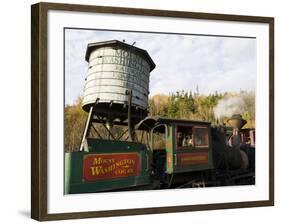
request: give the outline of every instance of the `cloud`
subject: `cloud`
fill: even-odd
[[[216,37],[206,36],[184,35],[123,32],[88,30],[81,30],[67,29],[65,37],[65,94],[66,104],[72,104],[78,96],[82,95],[84,80],[87,70],[87,65],[85,58],[86,47],[88,43],[115,39],[131,44],[136,41],[136,47],[146,49],[156,64],[156,68],[152,72],[150,78],[150,96],[161,93],[168,94],[180,90],[190,90],[195,91],[197,84],[201,93],[206,94],[217,91],[222,92],[228,91],[255,90],[256,76],[256,40],[247,38]]]

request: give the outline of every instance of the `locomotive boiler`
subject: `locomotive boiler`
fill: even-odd
[[[82,107],[88,114],[79,151],[73,152],[65,152],[65,194],[100,192],[108,191],[157,189],[216,186],[250,184],[254,184],[255,160],[254,129],[242,129],[246,122],[239,114],[233,115],[228,121],[228,126],[222,125],[212,126],[210,122],[148,116],[149,77],[155,66],[154,62],[146,50],[115,40],[107,41],[88,44],[85,58],[88,63],[88,70],[85,81]]]

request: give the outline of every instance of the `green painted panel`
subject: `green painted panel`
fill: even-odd
[[[213,151],[211,145],[212,145],[211,141],[210,130],[210,126],[209,129],[208,133],[209,143],[210,148],[209,146],[207,149],[193,148],[192,151],[188,150],[182,150],[180,151],[176,149],[176,125],[173,125],[172,128],[173,133],[172,135],[174,136],[173,141],[173,150],[174,160],[173,173],[193,172],[194,171],[205,170],[212,169],[214,168],[213,159]],[[208,163],[204,164],[192,164],[181,166],[179,166],[175,160],[177,160],[178,155],[183,152],[188,153],[193,153],[208,152]]]
[[[174,148],[173,130],[172,126],[168,126],[167,130],[168,130],[166,142],[166,170],[168,174],[172,174],[174,171],[174,152],[173,154]]]
[[[192,172],[194,171],[205,170],[212,169],[214,168],[213,161],[213,154],[211,149],[209,149],[208,154],[208,163],[204,164],[190,164],[185,166],[179,167],[181,166],[175,166],[174,173]]]
[[[148,151],[145,145],[138,143],[133,142],[115,141],[111,140],[91,139],[87,139],[89,148],[89,152],[75,152],[65,153],[65,194],[80,193],[86,193],[103,191],[114,190],[136,186],[147,185],[151,183],[150,175],[151,171],[150,165],[151,163],[151,156],[149,156]],[[140,171],[138,176],[123,177],[112,179],[107,179],[91,181],[87,181],[83,180],[83,165],[84,157],[88,155],[101,154],[110,154],[112,153],[138,153],[140,160]]]

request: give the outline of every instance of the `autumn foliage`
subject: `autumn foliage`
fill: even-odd
[[[238,93],[215,93],[207,95],[204,95],[196,93],[183,91],[180,91],[169,95],[159,94],[149,98],[149,116],[155,116],[155,115],[173,118],[192,120],[208,121],[214,124],[218,123],[226,123],[227,119],[233,114],[240,113],[247,122],[245,126],[250,128],[255,127],[255,94],[251,92],[242,91]],[[79,147],[85,124],[87,117],[87,113],[82,110],[82,99],[78,98],[74,104],[65,106],[64,123],[64,140],[65,150],[70,151],[77,150]]]

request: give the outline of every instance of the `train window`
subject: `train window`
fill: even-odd
[[[165,149],[166,137],[166,126],[164,125],[159,125],[155,127],[154,127],[151,132],[151,139],[152,147],[150,147],[154,150],[161,150]]]
[[[209,142],[208,139],[208,128],[206,127],[195,127],[194,130],[195,142],[195,146],[198,147],[208,147]]]
[[[165,134],[161,133],[153,133],[153,150],[164,149],[165,149]]]
[[[177,144],[177,148],[192,148],[194,145],[193,133],[192,126],[179,126],[178,125],[176,134]]]

